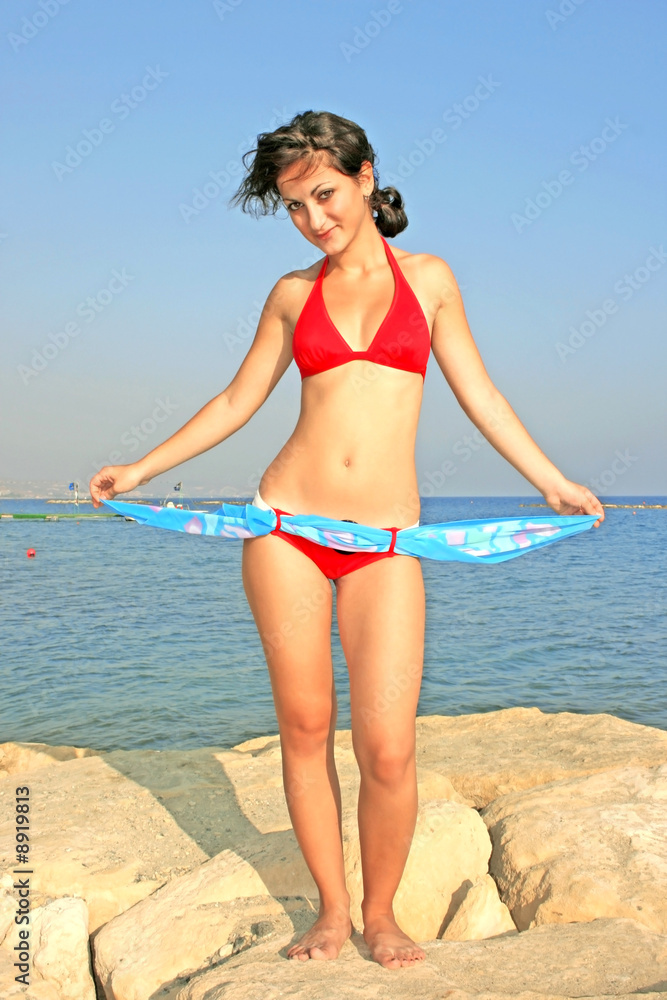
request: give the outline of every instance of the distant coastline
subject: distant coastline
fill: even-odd
[[[72,493],[68,494],[60,487],[56,488],[40,487],[39,491],[33,491],[28,487],[20,489],[3,489],[0,485],[0,504],[4,501],[39,501],[53,503],[75,503]],[[221,492],[195,487],[173,495],[172,500],[189,499],[208,500],[219,499],[243,499],[251,496],[247,489],[242,490],[229,487]],[[637,506],[662,507],[666,505],[654,502],[667,500],[667,494],[629,493],[621,494],[600,495],[599,499],[607,506],[623,506],[617,500],[627,501]],[[512,499],[526,501],[534,499],[535,503],[524,503],[520,506],[548,506],[539,500],[540,494],[467,494],[447,494],[424,497],[420,499]],[[133,491],[131,496],[143,500],[157,500],[161,502],[167,493],[172,494],[167,488],[158,492]],[[92,502],[89,495],[80,495],[78,499],[79,504]]]

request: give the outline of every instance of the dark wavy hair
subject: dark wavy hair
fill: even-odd
[[[276,184],[276,179],[282,170],[298,161],[303,161],[305,174],[313,167],[320,152],[326,152],[329,165],[349,176],[358,177],[363,161],[369,161],[373,169],[374,188],[369,200],[376,227],[383,236],[393,237],[405,229],[408,223],[401,195],[394,187],[379,188],[375,165],[376,155],[363,129],[354,122],[329,112],[308,110],[294,116],[290,122],[272,131],[258,134],[256,147],[245,153],[242,158],[247,174],[230,201],[231,205],[241,205],[242,210],[255,216],[275,214],[282,203]],[[255,154],[252,163],[246,161]]]

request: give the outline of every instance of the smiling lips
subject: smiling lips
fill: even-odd
[[[333,230],[336,226],[332,227],[328,230],[321,234],[316,234],[316,238],[321,239],[326,238]]]

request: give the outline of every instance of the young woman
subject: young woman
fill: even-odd
[[[418,522],[420,510],[414,451],[425,369],[431,351],[463,410],[494,448],[542,493],[548,505],[560,514],[593,513],[605,518],[601,504],[586,488],[566,479],[537,446],[487,374],[472,337],[455,277],[442,258],[389,247],[384,238],[395,236],[408,226],[400,194],[393,188],[378,189],[374,153],[361,127],[332,113],[306,111],[275,131],[259,135],[253,162],[233,201],[264,215],[284,205],[299,233],[327,256],[309,268],[289,272],[278,280],[266,300],[252,345],[232,382],[169,439],[132,465],[105,467],[89,483],[94,505],[132,489],[224,441],[252,418],[295,358],[302,377],[301,410],[294,432],[262,477],[254,503],[286,514],[307,513],[379,527],[406,528]],[[243,585],[265,650],[280,731],[285,791],[295,834],[319,892],[319,918],[288,954],[294,959],[335,959],[351,930],[342,851],[340,790],[333,755],[336,708],[331,655],[332,579],[335,585],[340,636],[349,671],[353,744],[361,775],[358,815],[363,878],[363,933],[374,959],[389,969],[416,964],[425,954],[396,924],[391,905],[406,863],[417,814],[415,723],[423,656],[425,599],[419,559],[390,553],[343,553],[281,532],[279,526],[273,534],[243,541]],[[383,692],[396,683],[404,696],[377,711]]]

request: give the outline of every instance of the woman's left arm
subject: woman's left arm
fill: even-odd
[[[550,507],[560,514],[600,514],[595,526],[601,525],[605,515],[600,501],[584,486],[566,479],[541,450],[521,422],[509,403],[496,387],[487,373],[468,324],[460,291],[450,268],[441,258],[431,257],[426,276],[436,307],[432,336],[432,351],[445,377],[462,409],[493,447],[541,493]]]

